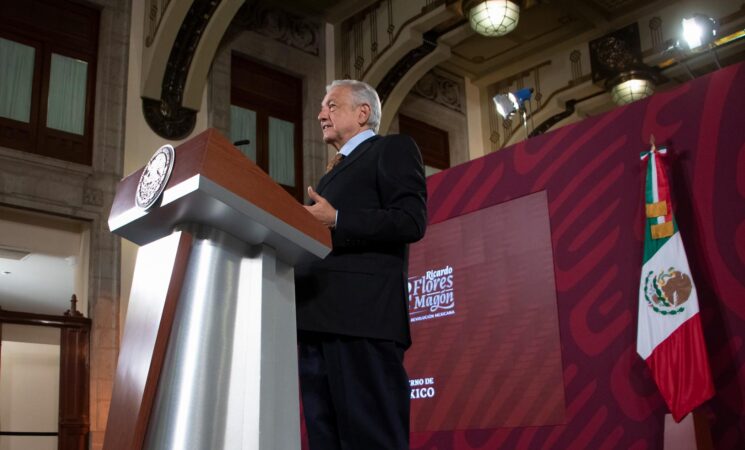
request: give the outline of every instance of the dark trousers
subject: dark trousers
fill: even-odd
[[[392,341],[299,332],[299,362],[300,382],[305,420],[311,450],[409,450],[409,406],[410,398],[408,377],[403,366],[404,347]]]

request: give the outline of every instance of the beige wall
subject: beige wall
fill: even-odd
[[[467,125],[467,129],[469,146],[469,161],[485,155],[487,147],[484,140],[484,128],[482,119],[481,100],[479,88],[473,84],[469,78],[465,78],[465,88]]]
[[[2,348],[0,364],[0,430],[9,431],[56,432],[58,428],[59,370],[60,358],[60,330],[55,328],[2,324]],[[30,437],[0,436],[0,450],[55,450],[57,446],[57,437]]]

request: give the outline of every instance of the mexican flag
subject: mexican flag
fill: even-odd
[[[697,294],[691,275],[683,244],[673,213],[673,206],[666,170],[665,157],[668,149],[652,147],[650,151],[641,154],[641,159],[647,163],[646,182],[646,219],[643,262],[639,292],[637,351],[646,362],[652,373],[654,379],[676,422],[680,422],[689,412],[713,396],[714,391],[702,329]]]

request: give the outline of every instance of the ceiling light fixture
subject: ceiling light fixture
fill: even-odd
[[[647,97],[653,94],[655,90],[655,84],[651,76],[643,71],[634,70],[623,73],[614,78],[609,84],[611,86],[611,96],[614,103],[618,105],[625,105]]]
[[[463,9],[464,15],[469,19],[472,29],[481,35],[492,37],[503,36],[514,30],[518,23],[520,12],[520,7],[514,2],[507,0],[463,0]]]

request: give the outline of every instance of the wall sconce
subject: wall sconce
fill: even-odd
[[[492,37],[503,36],[514,30],[518,23],[520,12],[520,8],[515,2],[507,0],[464,0],[462,6],[464,14],[469,20],[473,30],[482,35]]]

